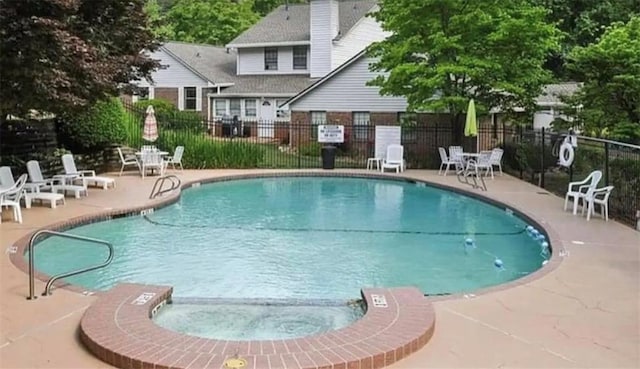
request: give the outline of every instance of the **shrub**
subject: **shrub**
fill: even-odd
[[[169,151],[173,151],[176,146],[184,146],[185,150],[182,161],[184,167],[194,169],[231,168],[257,168],[262,161],[265,153],[264,148],[258,145],[239,141],[216,141],[209,137],[202,135],[196,135],[189,131],[172,131],[166,130],[159,133],[159,138],[156,144],[160,147]]]
[[[126,138],[125,124],[126,118],[126,112],[122,103],[118,98],[111,98],[107,100],[99,101],[93,106],[84,112],[74,116],[62,117],[58,120],[58,141],[73,151],[80,152],[87,152],[105,148],[113,144],[119,144],[124,142]]]
[[[313,141],[306,143],[299,146],[298,151],[300,155],[305,156],[320,156],[321,152],[322,144],[314,141]]]
[[[201,132],[204,128],[202,116],[194,111],[180,111],[169,101],[161,99],[153,99],[135,102],[134,107],[144,119],[147,107],[150,105],[154,107],[154,113],[158,124],[159,130],[164,129],[174,130],[177,129],[184,129]]]

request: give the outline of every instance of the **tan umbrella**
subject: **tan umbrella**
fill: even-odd
[[[149,105],[146,111],[146,116],[144,125],[143,136],[142,138],[146,141],[152,142],[157,140],[158,136],[158,131],[156,118],[154,112],[153,106]]]

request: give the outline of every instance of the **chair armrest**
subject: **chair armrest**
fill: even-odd
[[[96,175],[94,170],[80,170],[78,174],[83,177],[86,175],[92,176],[96,176]]]

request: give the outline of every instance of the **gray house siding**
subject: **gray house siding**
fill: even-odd
[[[332,59],[332,39],[336,36],[338,27],[337,21],[338,3],[334,0],[319,0],[310,2],[310,33],[311,49],[310,72],[312,78],[322,77],[331,71]]]
[[[278,70],[265,70],[264,53],[264,47],[248,48],[242,48],[238,49],[238,75],[277,74],[309,74],[309,65],[310,57],[308,49],[307,52],[307,69],[293,69],[293,46],[283,46],[278,48]]]
[[[305,95],[290,104],[290,111],[356,111],[379,112],[401,112],[407,110],[407,100],[403,97],[381,96],[378,87],[366,86],[367,81],[373,79],[376,74],[368,70],[368,66],[371,61],[368,57],[362,56],[336,75]]]

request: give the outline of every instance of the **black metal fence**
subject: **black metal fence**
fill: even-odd
[[[585,178],[594,170],[601,170],[604,176],[598,187],[613,185],[614,189],[609,200],[609,215],[635,228],[640,209],[640,147],[618,142],[588,137],[578,136],[578,146],[575,150],[575,158],[569,169],[557,166],[560,146],[565,136],[544,129],[538,130],[525,129],[518,127],[510,128],[506,127],[504,136],[505,140],[501,145],[505,150],[503,161],[507,172],[562,197],[566,194],[570,182],[579,181]]]

